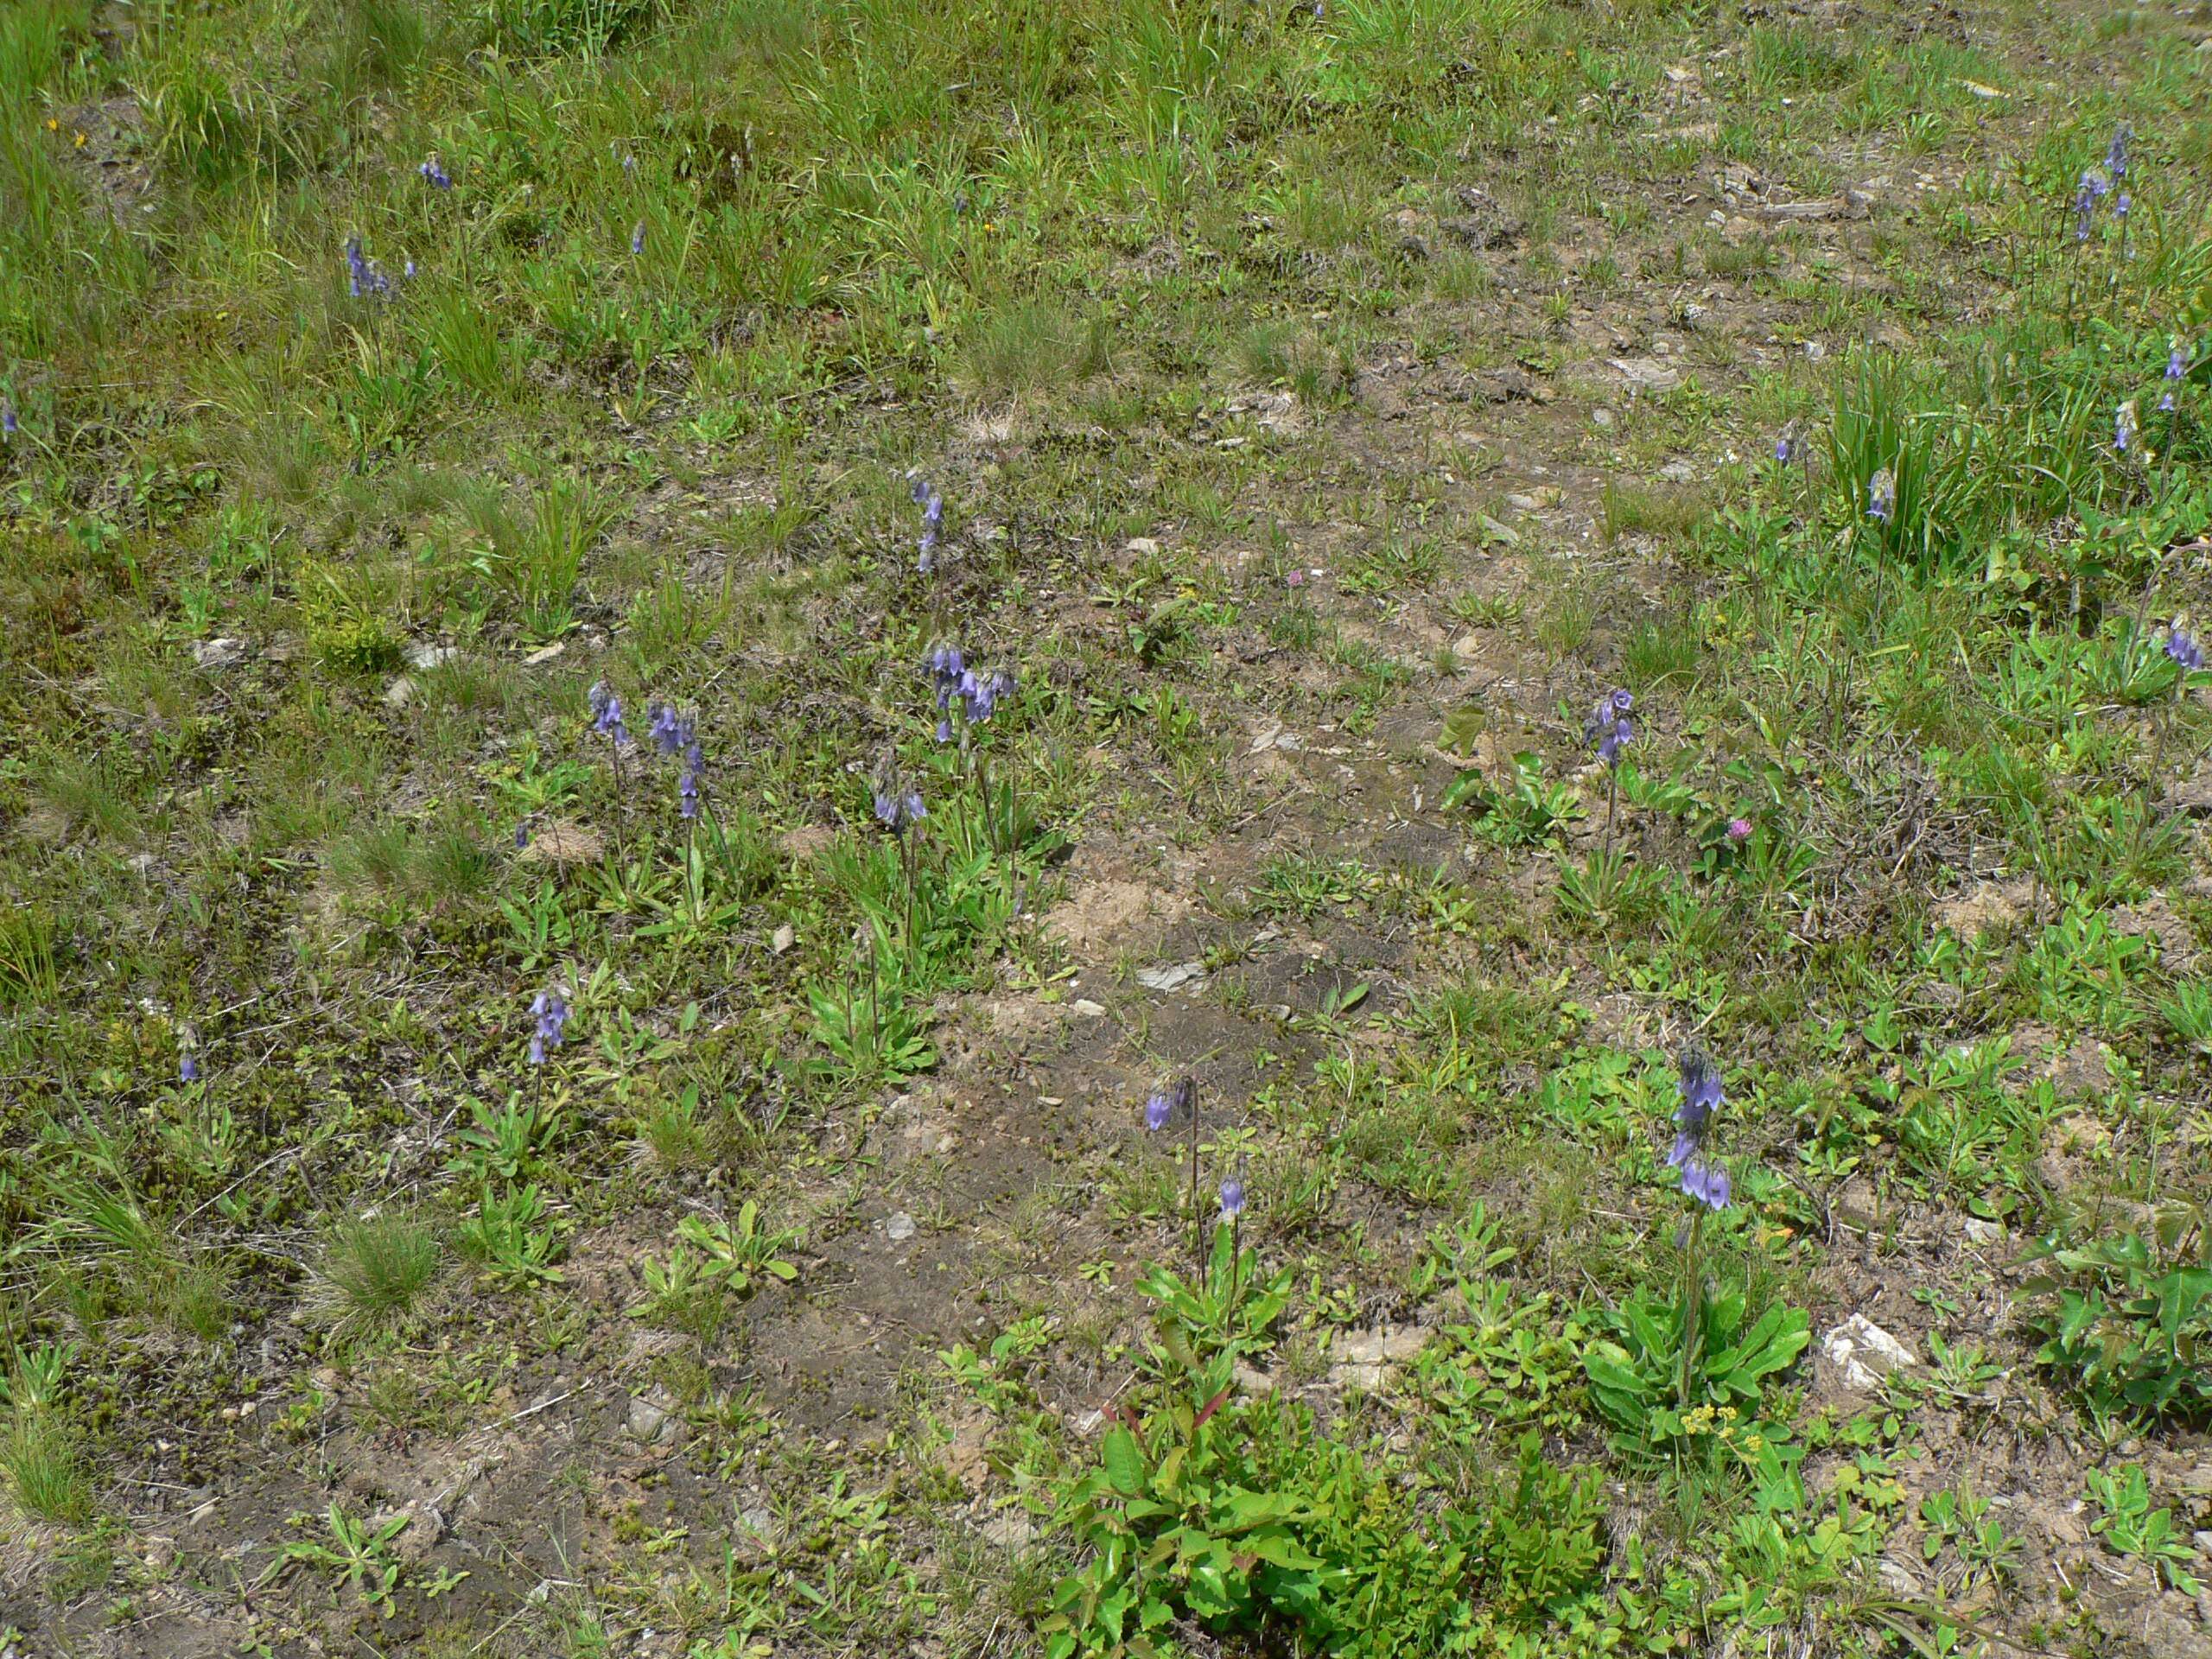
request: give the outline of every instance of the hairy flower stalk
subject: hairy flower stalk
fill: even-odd
[[[2173,696],[2162,717],[2154,723],[2149,778],[2151,793],[2138,820],[2135,846],[2139,854],[2151,822],[2166,792],[2164,754],[2171,727],[2186,696],[2190,676],[2204,668],[2207,662],[2201,645],[2186,630],[2182,618],[2176,618],[2170,626],[2164,652],[2176,666]]]
[[[623,851],[622,806],[626,796],[620,751],[632,741],[624,721],[624,711],[620,698],[602,681],[593,683],[588,693],[588,706],[592,717],[592,731],[607,738],[616,793],[615,823],[618,854]]]
[[[1238,1287],[1239,1268],[1241,1265],[1241,1217],[1245,1206],[1246,1195],[1241,1170],[1221,1183],[1218,1194],[1222,1218],[1230,1226],[1230,1277],[1227,1306],[1232,1326]]]
[[[928,817],[922,796],[909,780],[897,769],[895,757],[887,752],[879,765],[872,784],[873,808],[876,819],[893,836],[898,849],[905,888],[905,922],[903,936],[910,959],[914,952],[915,855],[914,838],[909,832]]]
[[[1677,1135],[1665,1163],[1680,1172],[1681,1190],[1694,1201],[1685,1249],[1685,1279],[1678,1399],[1679,1409],[1688,1411],[1701,1321],[1701,1264],[1698,1256],[1702,1225],[1707,1211],[1725,1209],[1730,1200],[1731,1186],[1727,1170],[1707,1151],[1715,1114],[1724,1100],[1723,1084],[1713,1059],[1700,1046],[1692,1042],[1680,1054],[1678,1082],[1681,1101],[1675,1116]]]
[[[1600,700],[1586,722],[1586,741],[1593,743],[1597,757],[1607,770],[1608,799],[1605,836],[1605,858],[1611,858],[1618,795],[1618,770],[1622,747],[1634,739],[1634,727],[1629,717],[1635,700],[1626,689],[1617,689]]]
[[[938,721],[935,734],[939,744],[957,741],[961,770],[975,782],[982,808],[987,845],[1006,856],[1006,887],[1012,912],[1019,914],[1019,817],[1013,771],[1009,768],[1001,796],[991,782],[987,752],[976,742],[976,729],[990,721],[1000,703],[1012,697],[1019,686],[1014,674],[1005,669],[978,670],[958,646],[944,642],[933,648],[923,664],[931,679]]]
[[[922,510],[922,530],[918,544],[918,573],[926,575],[932,572],[943,524],[944,504],[942,495],[926,479],[916,474],[912,480],[910,490],[911,499]]]
[[[1154,1090],[1146,1102],[1143,1122],[1147,1133],[1158,1133],[1166,1128],[1179,1115],[1187,1125],[1187,1152],[1189,1166],[1189,1203],[1193,1229],[1194,1254],[1202,1281],[1206,1273],[1209,1259],[1204,1217],[1198,1200],[1199,1141],[1195,1078],[1186,1075],[1163,1089]],[[1229,1188],[1223,1188],[1223,1209],[1224,1219],[1232,1214],[1228,1206]],[[1237,1209],[1241,1211],[1243,1188],[1236,1184]]]

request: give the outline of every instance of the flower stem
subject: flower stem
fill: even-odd
[[[1701,1322],[1701,1265],[1699,1250],[1705,1209],[1701,1203],[1693,1213],[1686,1249],[1686,1277],[1683,1307],[1681,1365],[1678,1392],[1678,1411],[1687,1414],[1691,1406],[1692,1379],[1696,1363]]]

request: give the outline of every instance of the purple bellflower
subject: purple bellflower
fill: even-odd
[[[1892,470],[1885,467],[1875,473],[1868,483],[1866,516],[1887,524],[1893,521],[1896,509],[1896,480]]]
[[[2178,619],[2170,627],[2169,637],[2164,648],[2166,655],[2185,673],[2201,671],[2205,665],[2205,658],[2200,645],[2185,631]]]
[[[1618,765],[1622,747],[1634,740],[1634,727],[1628,716],[1633,707],[1633,695],[1624,689],[1617,689],[1600,700],[1586,722],[1586,741],[1594,744],[1599,760],[1610,768]]]
[[[1707,1146],[1714,1113],[1725,1098],[1720,1076],[1710,1057],[1694,1043],[1681,1055],[1678,1083],[1681,1099],[1675,1116],[1678,1134],[1664,1163],[1680,1172],[1682,1191],[1714,1211],[1727,1206],[1732,1185],[1726,1168],[1707,1155]]]

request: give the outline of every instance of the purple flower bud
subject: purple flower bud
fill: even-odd
[[[527,849],[530,844],[531,837],[529,822],[525,819],[517,823],[514,832],[514,844],[516,850],[520,851]]]
[[[2132,206],[2132,198],[2128,193],[2122,191],[2114,197],[2113,212],[2116,219],[2126,219]]]
[[[1786,467],[1790,462],[1794,453],[1794,442],[1791,435],[1786,432],[1777,438],[1774,453],[1777,464]]]
[[[1221,1184],[1219,1193],[1222,1217],[1225,1221],[1240,1216],[1245,1205],[1245,1189],[1241,1179],[1232,1176]]]
[[[11,438],[18,433],[20,427],[18,414],[15,405],[10,400],[0,400],[0,438]]]
[[[2157,407],[2159,412],[2170,413],[2174,411],[2177,406],[2175,396],[2171,391],[2167,391],[2162,397]]]
[[[192,1052],[187,1050],[181,1057],[179,1065],[179,1077],[181,1083],[188,1084],[199,1080],[200,1068],[195,1057]]]
[[[2129,148],[2133,135],[2131,127],[2124,123],[2117,127],[2108,149],[2106,167],[2114,179],[2125,177],[2129,162]]]
[[[644,251],[646,234],[646,221],[642,219],[637,222],[632,232],[630,244],[632,257],[641,256]]]
[[[2129,451],[2139,431],[2136,402],[2129,398],[2120,404],[2115,415],[2114,449],[2124,455]]]
[[[1749,820],[1737,817],[1728,821],[1726,829],[1726,836],[1730,842],[1739,843],[1748,839],[1753,832],[1753,826]]]
[[[2164,374],[2165,379],[2177,381],[2183,378],[2186,372],[2186,348],[2183,343],[2177,341],[2172,345]]]

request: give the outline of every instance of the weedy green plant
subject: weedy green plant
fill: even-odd
[[[787,1283],[796,1281],[798,1268],[783,1255],[800,1240],[798,1230],[764,1230],[760,1226],[758,1202],[747,1200],[734,1222],[726,1217],[684,1216],[677,1228],[677,1247],[664,1262],[647,1261],[642,1268],[646,1296],[636,1310],[661,1322],[705,1338],[719,1329],[733,1302],[749,1300],[765,1279]]]
[[[537,1185],[524,1185],[496,1193],[487,1185],[480,1197],[477,1214],[459,1223],[454,1237],[462,1252],[479,1262],[499,1282],[514,1287],[559,1282],[564,1276],[556,1264],[563,1248],[558,1231],[548,1223],[549,1210]]]
[[[334,1570],[340,1589],[351,1587],[387,1619],[397,1611],[395,1594],[401,1578],[403,1565],[391,1558],[391,1547],[415,1517],[404,1510],[378,1526],[352,1516],[334,1503],[321,1517],[331,1542],[299,1539],[284,1544],[276,1571],[297,1563]],[[310,1517],[294,1516],[296,1525]]]
[[[1592,1401],[1609,1421],[1627,1436],[1627,1446],[1651,1448],[1757,1419],[1768,1379],[1789,1368],[1809,1341],[1808,1322],[1802,1311],[1775,1304],[1746,1324],[1746,1298],[1735,1291],[1700,1300],[1693,1340],[1684,1341],[1683,1302],[1629,1298],[1604,1319],[1612,1336],[1592,1344],[1584,1360]]]
[[[2087,1475],[2088,1492],[2103,1511],[2090,1529],[2117,1553],[2141,1559],[2170,1586],[2190,1597],[2200,1594],[2202,1586],[2190,1570],[2196,1554],[2170,1505],[2153,1508],[2145,1475],[2141,1465],[2126,1465],[2115,1471],[2090,1470]]]
[[[2202,1226],[2184,1210],[2177,1209],[2149,1238],[2135,1231],[2071,1248],[2048,1236],[2031,1249],[2027,1259],[2044,1265],[2023,1286],[2031,1326],[2046,1338],[2035,1358],[2065,1378],[2099,1421],[2202,1421],[2212,1409],[2212,1268],[2203,1258]]]
[[[1427,1514],[1410,1497],[1411,1477],[1337,1439],[1319,1437],[1309,1412],[1271,1397],[1238,1398],[1233,1379],[1237,1342],[1223,1337],[1254,1323],[1156,1280],[1147,1282],[1160,1306],[1147,1410],[1122,1407],[1102,1440],[1097,1465],[1071,1477],[1052,1505],[1090,1560],[1058,1584],[1039,1628],[1048,1656],[1166,1655],[1176,1625],[1188,1620],[1212,1632],[1247,1631],[1370,1659],[1410,1653],[1481,1651],[1538,1620],[1563,1617],[1597,1581],[1604,1559],[1604,1501],[1598,1471],[1561,1472],[1545,1460],[1535,1430],[1522,1437],[1512,1463],[1477,1503]],[[1236,1285],[1219,1249],[1212,1283]]]
[[[1462,772],[1448,788],[1441,804],[1444,808],[1470,807],[1475,815],[1475,832],[1485,840],[1508,849],[1554,845],[1564,840],[1568,824],[1584,814],[1580,797],[1571,785],[1550,782],[1545,778],[1543,757],[1533,751],[1513,755],[1511,779],[1502,785],[1493,785],[1478,772]]]

